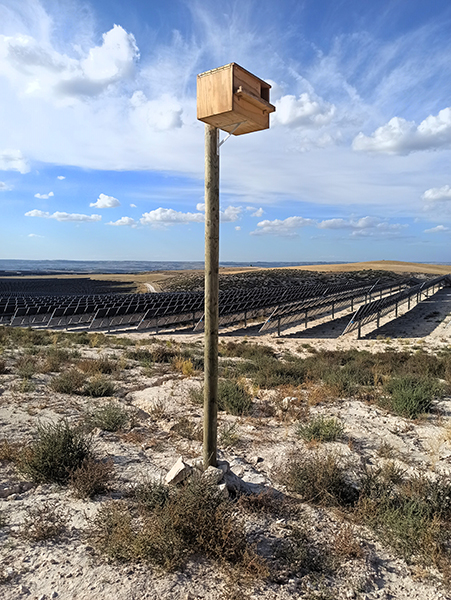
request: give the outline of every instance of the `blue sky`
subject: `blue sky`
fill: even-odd
[[[231,138],[221,149],[221,261],[349,261],[383,259],[451,263],[451,5],[448,0],[308,0],[302,1],[122,0],[0,0],[0,187],[1,225],[0,258],[106,260],[202,260],[204,240],[203,187],[204,125],[196,120],[196,74],[234,61],[272,84],[271,101],[276,107],[269,130]]]

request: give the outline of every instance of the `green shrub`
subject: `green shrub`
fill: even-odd
[[[37,370],[36,364],[36,360],[29,356],[21,356],[16,363],[17,375],[22,379],[30,379],[36,374]]]
[[[282,480],[288,490],[298,493],[304,501],[325,506],[352,505],[357,501],[359,494],[357,490],[348,480],[345,468],[341,465],[338,457],[331,453],[321,452],[312,452],[308,453],[298,453],[289,460],[286,468],[282,475]]]
[[[355,518],[360,522],[374,529],[382,540],[386,542],[406,559],[410,560],[416,556],[421,556],[423,562],[448,569],[445,565],[451,560],[449,525],[451,514],[451,481],[449,476],[440,476],[433,481],[422,475],[394,481],[381,469],[367,471],[362,480],[360,498],[356,507]]]
[[[250,343],[244,341],[240,343],[232,342],[221,343],[219,346],[219,355],[226,357],[237,357],[251,360],[260,357],[266,356],[273,357],[275,352],[268,346]]]
[[[218,383],[218,410],[223,410],[230,414],[239,416],[244,415],[248,415],[251,411],[253,405],[250,393],[238,382],[232,379],[228,380],[220,379]],[[203,405],[204,401],[204,387],[200,388],[190,389],[189,394],[191,402],[198,405]]]
[[[434,398],[439,397],[443,394],[443,386],[436,380],[429,377],[407,376],[396,378],[392,378],[386,384],[384,389],[386,393],[390,394],[390,397],[381,398],[381,404],[396,414],[413,419],[418,417],[421,414],[429,411]]]
[[[303,360],[297,359],[286,361],[280,360],[267,356],[258,356],[253,362],[245,361],[234,366],[237,372],[250,378],[257,385],[264,388],[269,389],[283,385],[299,385],[305,381],[306,372]]]
[[[44,362],[40,370],[43,372],[56,372],[60,371],[63,366],[68,363],[71,357],[70,352],[66,349],[51,346],[53,347],[48,348],[44,354]]]
[[[86,415],[85,421],[89,429],[93,429],[97,427],[105,431],[114,432],[122,430],[130,420],[130,415],[128,410],[127,410],[119,404],[110,401],[109,403],[101,407]]]
[[[248,391],[238,382],[231,380],[220,380],[218,383],[218,409],[223,410],[230,414],[239,416],[243,415],[247,415],[251,412],[252,406],[252,398]]]
[[[60,393],[73,394],[79,392],[86,380],[86,375],[74,368],[68,370],[53,378],[50,385],[53,390]]]
[[[85,384],[83,390],[83,394],[88,396],[95,397],[100,397],[111,396],[114,394],[115,388],[114,382],[111,381],[102,374],[98,374],[90,378]]]
[[[91,439],[78,428],[72,427],[65,419],[57,423],[39,424],[35,433],[35,439],[29,446],[25,448],[18,462],[19,469],[37,483],[44,482],[53,482],[64,485],[68,483],[72,472],[81,466],[85,460],[93,456]]]
[[[334,441],[343,434],[344,428],[342,424],[335,418],[326,418],[322,416],[314,417],[306,424],[299,423],[296,429],[296,433],[305,441],[312,441],[327,442]]]

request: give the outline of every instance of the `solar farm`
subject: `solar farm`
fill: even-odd
[[[55,289],[55,280],[49,279],[9,280],[5,278],[0,281],[0,324],[6,326],[74,330],[123,331],[153,331],[157,333],[163,330],[183,328],[197,332],[204,331],[204,295],[203,291],[148,293],[126,293],[131,288],[119,283],[115,285],[112,293],[105,283],[79,279],[74,293],[60,293],[69,290],[70,282]],[[362,327],[371,323],[379,328],[381,318],[392,313],[395,318],[401,305],[409,309],[444,287],[451,286],[450,274],[420,281],[411,277],[392,281],[369,280],[349,283],[310,283],[299,285],[273,286],[221,290],[219,296],[219,328],[252,329],[252,333],[280,334],[294,327],[306,328],[319,319],[333,320],[345,310],[351,316],[342,334],[356,332],[360,338]]]

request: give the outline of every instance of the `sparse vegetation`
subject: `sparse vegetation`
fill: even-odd
[[[112,461],[101,461],[97,460],[92,457],[86,457],[79,467],[71,471],[69,483],[74,495],[79,498],[92,498],[96,495],[104,493],[108,491],[113,475],[113,466]]]
[[[442,385],[436,380],[430,377],[410,376],[405,376],[390,379],[386,384],[384,389],[389,396],[382,397],[380,401],[382,405],[387,407],[393,412],[398,415],[414,419],[423,413],[429,412],[434,399],[442,396],[444,390]]]
[[[78,393],[85,383],[86,379],[86,375],[80,371],[74,368],[71,368],[52,379],[51,384],[51,388],[55,391],[60,393],[71,394]]]
[[[135,494],[135,502],[112,502],[101,506],[93,524],[92,539],[99,551],[114,559],[130,561],[146,561],[166,570],[171,570],[185,562],[192,554],[201,554],[222,563],[235,565],[252,574],[265,574],[266,570],[262,559],[257,556],[246,539],[244,523],[236,514],[232,503],[221,495],[215,486],[209,485],[200,478],[192,478],[187,485],[164,492],[160,485],[142,490]]]
[[[288,462],[287,466],[282,476],[282,480],[287,489],[300,495],[304,501],[324,506],[351,506],[358,500],[359,494],[357,488],[350,481],[345,467],[337,455],[330,452],[312,451],[307,453],[295,453]]]
[[[309,442],[313,441],[324,442],[329,442],[337,440],[343,434],[344,428],[342,424],[335,418],[327,418],[322,416],[318,416],[305,423],[299,423],[296,429],[296,433],[305,441]]]
[[[110,402],[105,405],[94,410],[86,415],[85,420],[87,427],[91,430],[97,427],[105,431],[114,432],[122,430],[130,420],[131,416],[130,412],[118,403]]]
[[[89,396],[96,398],[112,396],[114,394],[115,388],[114,382],[105,376],[100,373],[98,373],[89,378],[85,384],[83,388],[83,394]]]
[[[80,467],[87,458],[93,458],[92,441],[80,428],[72,427],[65,419],[57,423],[39,424],[36,430],[34,441],[25,447],[18,462],[19,469],[34,481],[38,483],[47,482],[53,482],[64,485],[68,483],[73,471]]]
[[[61,509],[55,504],[49,502],[45,502],[37,506],[32,506],[27,508],[24,520],[21,529],[21,536],[34,542],[44,541],[60,537],[66,528],[68,517],[67,513]]]

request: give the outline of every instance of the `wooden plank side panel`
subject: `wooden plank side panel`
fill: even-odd
[[[234,94],[233,101],[233,111],[238,114],[242,115],[244,119],[250,120],[259,125],[259,129],[264,129],[269,127],[269,114],[253,104],[249,102],[244,98],[241,98],[235,95]]]
[[[232,68],[230,64],[228,67],[212,71],[197,77],[197,119],[203,119],[212,115],[216,115],[227,112],[232,110],[233,106]]]
[[[261,87],[260,80],[253,76],[243,69],[237,65],[233,65],[233,90],[234,92],[241,86],[246,90],[258,97],[261,97]]]

